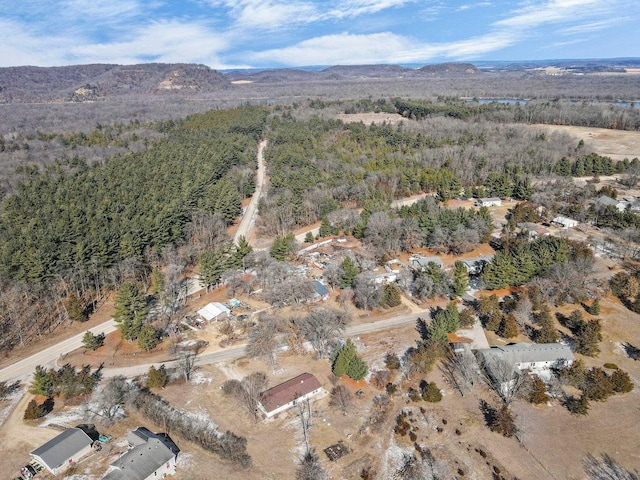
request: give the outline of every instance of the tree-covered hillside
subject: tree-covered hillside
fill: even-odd
[[[121,260],[141,254],[146,246],[159,247],[181,241],[193,213],[199,210],[219,213],[230,223],[239,212],[241,199],[252,192],[253,178],[242,174],[242,167],[255,168],[255,146],[266,121],[267,109],[244,107],[238,109],[212,112],[165,124],[166,137],[144,152],[130,154],[111,159],[103,165],[89,166],[84,165],[68,175],[59,168],[49,167],[44,174],[36,174],[19,187],[18,192],[4,199],[0,221],[0,267],[3,273],[16,280],[43,281],[66,270],[94,265],[98,268],[106,268]]]

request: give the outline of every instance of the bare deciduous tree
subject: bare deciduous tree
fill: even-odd
[[[341,409],[345,414],[352,408],[353,404],[353,395],[349,389],[343,385],[336,385],[331,391],[331,398],[329,404],[330,406],[334,406]]]
[[[618,464],[613,458],[606,454],[597,457],[590,454],[583,459],[584,467],[588,477],[591,480],[638,480],[640,477],[637,471],[635,472],[628,471]]]
[[[118,416],[123,414],[123,408],[137,388],[123,376],[117,376],[107,380],[103,386],[95,391],[90,402],[86,406],[89,413],[100,417],[105,424],[109,425],[115,422]]]
[[[473,354],[466,344],[462,351],[457,352],[451,351],[447,358],[441,363],[441,369],[445,377],[459,392],[462,396],[476,384],[480,379],[478,362]]]
[[[313,347],[320,356],[324,357],[328,355],[331,347],[332,343],[342,336],[351,319],[349,315],[345,312],[336,310],[323,308],[314,310],[306,317],[299,322],[299,328],[307,340],[311,343]]]
[[[224,393],[235,397],[243,408],[256,420],[259,418],[259,410],[258,405],[261,393],[266,389],[268,383],[266,375],[262,372],[255,372],[243,378],[241,381],[235,380],[230,380],[224,383],[222,387]]]
[[[268,315],[262,315],[259,319],[257,324],[250,330],[248,337],[248,342],[246,348],[246,352],[249,357],[261,357],[266,359],[269,363],[272,369],[275,370],[277,363],[277,351],[279,347],[280,321],[276,317]]]
[[[483,370],[486,375],[487,382],[492,388],[502,399],[506,405],[510,404],[513,399],[517,396],[525,382],[527,377],[527,372],[519,370],[514,364],[498,358],[491,357],[483,359],[482,364]]]
[[[177,369],[184,378],[185,382],[189,382],[192,376],[196,369],[196,364],[197,352],[185,352],[181,353],[176,366]]]

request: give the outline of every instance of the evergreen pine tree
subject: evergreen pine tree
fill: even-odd
[[[531,389],[529,393],[528,399],[530,403],[539,404],[548,402],[550,398],[546,390],[546,386],[543,380],[538,376],[534,375],[532,380]]]
[[[67,311],[68,317],[70,321],[79,322],[84,322],[88,320],[86,308],[83,301],[74,294],[70,294],[67,298],[65,302],[65,306]]]
[[[144,293],[136,283],[127,282],[122,284],[117,293],[116,292],[115,303],[114,318],[121,332],[124,339],[131,340],[136,340],[142,329],[144,320],[146,317],[148,310]]]
[[[466,267],[464,265],[461,261],[456,261],[454,265],[453,276],[453,291],[454,295],[461,297],[467,289],[469,285],[469,278]]]
[[[153,388],[163,388],[168,382],[168,376],[164,364],[157,369],[152,365],[149,369],[147,376],[147,383],[148,387]]]
[[[137,341],[139,348],[145,351],[149,351],[155,348],[160,342],[160,336],[158,331],[150,325],[145,325],[141,330],[138,336]]]
[[[383,290],[382,298],[380,302],[381,305],[392,308],[397,306],[402,303],[401,298],[401,292],[398,286],[394,283],[389,283],[391,284],[386,284]]]
[[[88,350],[95,350],[100,347],[103,343],[104,337],[100,335],[96,335],[89,331],[84,334],[82,341],[84,347]]]
[[[588,311],[589,314],[596,316],[600,314],[600,303],[598,298],[596,298],[592,303]]]
[[[353,288],[355,285],[356,278],[360,271],[358,267],[354,261],[350,257],[346,257],[341,264],[340,267],[342,274],[339,281],[340,288]]]
[[[504,317],[497,331],[498,335],[503,338],[512,338],[518,336],[518,330],[515,315],[511,313]]]

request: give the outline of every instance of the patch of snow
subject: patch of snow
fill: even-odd
[[[213,382],[213,378],[205,376],[203,372],[197,371],[191,376],[190,383],[197,385],[210,384]]]
[[[194,467],[196,464],[195,460],[192,454],[180,452],[177,459],[176,464],[177,469],[188,469]]]
[[[59,425],[67,427],[72,427],[79,423],[82,423],[86,418],[85,410],[83,406],[79,406],[68,410],[54,414],[50,414],[38,425],[41,427],[46,427],[50,425]]]
[[[27,387],[25,387],[16,389],[13,393],[7,396],[3,402],[5,403],[0,409],[0,426],[4,423],[10,414],[14,409],[20,400],[27,392]]]

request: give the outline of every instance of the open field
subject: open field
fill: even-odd
[[[599,128],[574,126],[544,125],[536,124],[538,125],[531,125],[531,128],[546,129],[559,132],[567,133],[585,142],[586,147],[601,155],[608,156],[615,160],[632,159],[640,156],[640,132]]]

